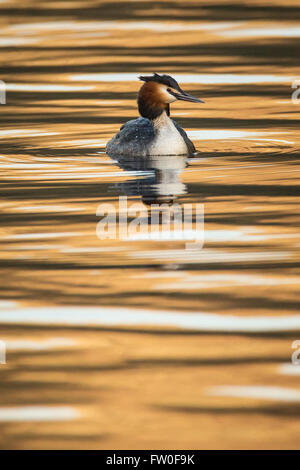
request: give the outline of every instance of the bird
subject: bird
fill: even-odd
[[[142,117],[128,121],[121,127],[119,132],[107,143],[106,152],[110,157],[114,156],[143,157],[154,155],[158,156],[163,155],[180,155],[191,156],[197,152],[193,143],[188,137],[186,133],[175,121],[170,118],[170,104],[178,100],[196,103],[204,103],[204,101],[189,94],[182,90],[177,81],[169,75],[161,75],[155,73],[148,76],[139,76],[139,79],[144,82],[139,91],[137,100],[139,113]]]

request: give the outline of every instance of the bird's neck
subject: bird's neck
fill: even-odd
[[[172,122],[169,116],[166,111],[163,111],[161,114],[154,119],[152,121],[153,126],[155,131],[159,131],[161,129],[170,125],[170,122]]]
[[[152,102],[146,99],[145,98],[144,100],[142,96],[139,96],[138,103],[138,109],[141,116],[148,119],[153,122],[161,116],[161,115],[166,114],[168,117],[170,114],[170,109],[169,104],[165,103],[156,102]]]

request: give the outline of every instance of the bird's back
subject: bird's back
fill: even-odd
[[[152,143],[155,138],[155,132],[152,123],[148,119],[140,117],[140,118],[128,121],[121,127],[119,132],[109,141],[106,147],[106,151],[108,155],[129,156],[146,156],[148,153]]]

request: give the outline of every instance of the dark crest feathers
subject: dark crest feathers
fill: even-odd
[[[156,73],[152,74],[154,75],[148,76],[139,76],[140,81],[148,82],[152,81],[163,84],[169,87],[171,87],[181,92],[183,92],[182,91],[179,85],[175,79],[168,75],[160,75]]]

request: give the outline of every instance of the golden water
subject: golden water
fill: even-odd
[[[199,2],[96,1],[42,2],[5,0],[0,2],[0,77],[7,85],[7,105],[1,105],[0,153],[1,173],[1,286],[0,339],[7,344],[6,364],[0,365],[0,424],[1,448],[34,449],[114,449],[235,449],[299,449],[300,393],[300,366],[291,365],[292,342],[300,338],[299,291],[299,105],[292,102],[292,82],[299,78],[299,10],[297,1]],[[185,165],[173,163],[181,174],[170,176],[170,168],[155,171],[159,180],[153,180],[153,168],[135,168],[113,162],[104,152],[105,144],[126,120],[137,117],[135,97],[140,85],[136,78],[140,73],[164,72],[173,75],[188,92],[205,100],[204,106],[181,102],[172,105],[172,116],[188,131],[200,154]],[[100,203],[109,203],[118,209],[118,195],[128,195],[128,204],[139,202],[145,193],[176,194],[178,204],[204,204],[205,242],[202,250],[187,251],[183,240],[99,240],[96,235],[97,209]]]

